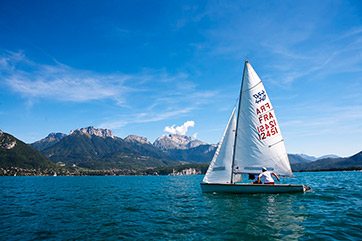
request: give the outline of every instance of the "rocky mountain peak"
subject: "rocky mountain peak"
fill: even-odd
[[[50,140],[60,140],[68,135],[65,134],[63,133],[50,133],[46,138]]]
[[[151,144],[146,137],[143,137],[135,135],[128,135],[124,140],[128,142],[138,142],[144,144]]]
[[[164,135],[156,139],[153,145],[158,148],[165,150],[176,149],[184,149],[193,148],[201,145],[206,144],[198,140],[194,140],[189,136],[182,135],[176,134],[167,134],[169,135]]]
[[[16,144],[16,140],[12,140],[8,135],[4,133],[0,130],[0,147],[7,150],[11,149],[15,147],[17,143]]]
[[[55,144],[68,135],[64,134],[65,133],[50,133],[48,136],[42,139],[31,144],[32,147],[40,151],[41,151]]]
[[[74,130],[71,130],[70,135],[74,133],[80,132],[81,133],[86,134],[93,135],[101,137],[109,137],[114,138],[114,136],[111,130],[107,129],[94,128],[93,126],[89,126],[91,127],[82,128]]]

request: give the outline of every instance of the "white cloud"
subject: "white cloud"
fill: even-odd
[[[161,121],[167,119],[188,114],[189,112],[193,110],[193,107],[183,109],[174,111],[167,111],[155,113],[154,112],[144,113],[138,113],[130,115],[128,114],[125,116],[118,116],[116,120],[112,120],[104,122],[99,125],[97,125],[101,128],[118,129],[132,123],[144,123]]]
[[[76,69],[54,60],[52,64],[43,64],[32,61],[21,51],[13,52],[0,52],[0,78],[3,83],[11,91],[18,93],[30,103],[37,103],[48,100],[56,100],[62,102],[86,103],[92,101],[111,100],[118,105],[116,114],[105,117],[104,122],[97,125],[106,128],[118,129],[133,123],[141,123],[154,122],[188,116],[194,110],[213,101],[218,91],[205,90],[200,91],[195,81],[191,81],[189,73],[179,72],[171,74],[164,69],[142,69],[139,73],[125,74],[120,72],[105,74],[92,71]],[[180,133],[187,132],[188,126],[184,126],[184,130],[177,129]],[[111,103],[107,101],[107,106],[114,108]],[[121,107],[127,107],[126,111],[122,111]]]
[[[195,123],[194,121],[186,121],[183,125],[175,127],[175,124],[170,127],[168,126],[167,125],[164,129],[164,131],[169,133],[172,134],[186,135],[187,132],[189,127],[194,127]]]
[[[135,99],[133,94],[141,92],[141,96],[135,97],[146,99],[143,103],[149,103],[145,106],[150,110],[155,106],[163,105],[162,109],[167,110],[174,109],[178,109],[182,106],[189,105],[185,109],[195,105],[194,99],[199,101],[196,105],[203,101],[208,100],[213,97],[216,93],[212,91],[198,91],[196,84],[188,79],[189,75],[183,72],[172,74],[167,73],[164,69],[159,70],[143,69],[140,73],[132,74],[126,74],[118,72],[109,74],[103,74],[91,71],[75,69],[69,66],[62,64],[55,60],[53,65],[45,64],[40,64],[28,59],[22,51],[16,52],[7,51],[0,56],[0,77],[11,90],[21,94],[24,97],[30,100],[39,98],[54,99],[61,101],[78,102],[85,102],[95,100],[108,99],[112,99],[121,105],[134,107]],[[152,93],[146,96],[144,92]],[[184,97],[187,92],[188,100]],[[132,94],[131,100],[128,94]]]
[[[83,102],[108,98],[115,99],[119,104],[125,101],[121,98],[126,92],[131,91],[124,85],[125,80],[129,79],[129,75],[121,74],[104,75],[88,71],[82,70],[78,70],[57,62],[53,65],[39,64],[30,60],[21,52],[16,53],[12,52],[8,52],[0,57],[0,64],[1,76],[9,87],[14,91],[19,93],[28,98],[43,98],[54,99],[62,101],[79,102]]]

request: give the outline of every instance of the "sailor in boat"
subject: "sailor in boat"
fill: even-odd
[[[274,175],[278,181],[279,183],[280,179],[279,178],[274,172],[268,171],[266,167],[264,167],[262,168],[262,172],[258,177],[258,183],[267,184],[275,184],[273,177]]]
[[[252,180],[252,184],[256,184],[259,183],[258,180],[258,175],[257,175],[250,173],[248,175],[248,179],[251,180]]]

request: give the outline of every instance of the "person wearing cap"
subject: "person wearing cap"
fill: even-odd
[[[259,174],[258,179],[258,183],[267,184],[275,184],[273,177],[274,175],[278,181],[278,183],[280,179],[279,178],[274,172],[268,171],[266,167],[263,167],[262,169],[262,173]]]

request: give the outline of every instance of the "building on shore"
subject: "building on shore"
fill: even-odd
[[[194,169],[196,168],[189,168],[187,169],[183,169],[183,170],[179,172],[174,169],[173,168],[173,172],[168,175],[174,176],[187,175],[200,175],[201,173],[201,171],[199,170]]]

